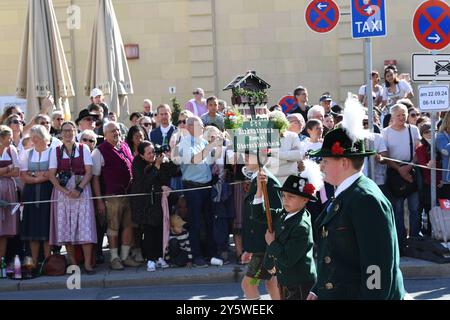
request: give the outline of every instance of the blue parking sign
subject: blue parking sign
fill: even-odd
[[[386,24],[386,11],[385,0],[351,0],[351,14],[352,38],[356,39],[360,38],[379,37],[387,35]]]

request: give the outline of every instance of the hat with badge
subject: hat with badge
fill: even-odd
[[[361,104],[349,94],[349,96],[345,104],[343,119],[341,125],[337,128],[328,132],[325,136],[321,149],[309,153],[310,156],[315,157],[332,157],[339,158],[344,157],[348,158],[367,157],[375,154],[376,152],[372,150],[366,150],[365,145],[365,139],[372,139],[372,135],[369,131],[364,129],[363,124],[363,120],[365,116],[365,111]]]
[[[291,174],[284,183],[282,187],[278,188],[279,190],[304,197],[309,199],[313,201],[318,201],[315,195],[323,186],[323,176],[320,170],[319,166],[316,162],[307,159],[303,161],[305,169],[301,174],[297,176]]]

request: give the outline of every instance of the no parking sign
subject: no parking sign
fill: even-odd
[[[425,48],[429,50],[440,50],[445,48],[450,42],[450,7],[445,2],[438,0],[428,0],[420,5],[415,12],[413,22],[413,31],[417,41]]]
[[[334,29],[334,27],[338,24],[340,16],[339,8],[334,1],[330,0],[313,0],[307,7],[305,15],[306,22],[309,28],[314,31],[320,33],[326,33]]]

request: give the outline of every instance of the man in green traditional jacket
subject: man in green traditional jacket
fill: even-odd
[[[337,187],[334,198],[330,200],[328,205],[317,220],[318,255],[317,259],[318,271],[318,279],[309,296],[308,300],[343,299],[373,299],[396,300],[403,299],[405,294],[400,266],[399,248],[392,205],[375,183],[361,173],[365,157],[373,155],[374,151],[366,151],[363,138],[369,136],[362,130],[363,108],[350,97],[346,104],[342,126],[331,131],[326,135],[321,149],[311,153],[314,157],[322,157],[321,166],[325,181]]]

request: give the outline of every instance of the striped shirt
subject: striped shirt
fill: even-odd
[[[170,233],[169,240],[176,239],[178,243],[179,248],[184,251],[188,253],[188,258],[191,262],[193,258],[189,239],[189,233],[186,229],[182,229],[184,230],[179,234],[175,234],[171,231]],[[170,261],[170,253],[167,247],[167,251],[165,256],[166,260]]]

